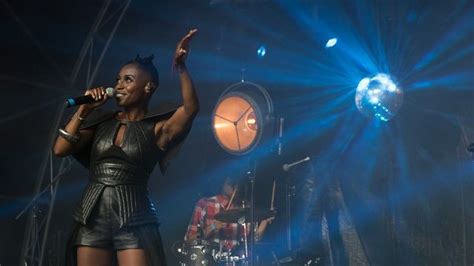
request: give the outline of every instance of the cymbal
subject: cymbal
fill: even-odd
[[[238,208],[232,209],[226,211],[222,211],[215,215],[215,219],[221,222],[230,223],[238,223],[241,218],[245,218],[245,222],[250,222],[250,208]],[[275,216],[275,211],[268,209],[262,209],[254,208],[254,221],[258,222]]]

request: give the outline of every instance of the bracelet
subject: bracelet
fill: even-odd
[[[59,131],[59,135],[65,139],[66,140],[72,143],[76,143],[79,142],[79,137],[78,135],[74,135],[69,133],[63,129],[61,128],[59,128],[58,131]]]
[[[79,115],[75,115],[76,118],[81,122],[85,121],[85,118],[84,118]]]

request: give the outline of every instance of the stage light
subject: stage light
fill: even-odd
[[[224,91],[220,97],[213,112],[212,127],[214,135],[219,145],[228,152],[233,154],[240,155],[248,153],[257,146],[259,142],[266,130],[266,126],[271,119],[273,111],[273,105],[267,91],[262,87],[256,84],[248,82],[239,82],[231,86]]]
[[[374,117],[382,121],[387,121],[393,118],[398,112],[403,102],[403,92],[395,83],[389,75],[380,73],[372,77],[366,77],[359,82],[356,92],[355,101],[358,110],[363,114],[369,117]]]
[[[258,48],[257,52],[257,56],[260,58],[263,58],[266,54],[266,47],[263,45],[262,45]]]
[[[326,44],[326,48],[330,48],[336,45],[338,40],[337,38],[331,38],[333,39],[329,39]]]

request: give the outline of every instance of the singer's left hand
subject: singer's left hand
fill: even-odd
[[[174,63],[175,66],[179,66],[184,65],[186,58],[189,53],[189,43],[198,30],[197,29],[193,29],[189,31],[187,35],[183,37],[177,45],[175,52]]]

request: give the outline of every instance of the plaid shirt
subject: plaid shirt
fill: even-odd
[[[207,226],[214,224],[216,214],[225,209],[228,203],[228,198],[222,195],[217,195],[213,197],[200,199],[196,204],[194,210],[185,238],[185,240],[192,239],[202,239],[202,235]],[[239,244],[239,240],[243,237],[244,233],[242,226],[236,223],[222,223],[222,229],[212,231],[204,240],[211,242],[222,244],[224,249],[230,250],[234,247]]]

